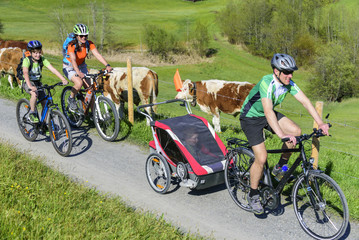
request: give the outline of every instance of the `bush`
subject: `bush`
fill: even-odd
[[[181,51],[181,48],[179,46],[179,42],[175,39],[174,35],[173,35],[158,27],[157,26],[148,24],[144,26],[145,30],[145,42],[148,48],[149,53],[151,54],[160,56],[162,60],[168,60],[169,55],[171,52],[176,53]]]
[[[345,98],[349,98],[355,96],[358,92],[358,74],[356,70],[356,66],[350,61],[350,53],[345,47],[337,43],[330,43],[321,48],[320,51],[321,55],[315,60],[315,77],[312,82],[311,86],[314,86],[309,91],[314,96],[324,98],[329,101],[337,101],[339,102]]]
[[[199,55],[202,57],[206,55],[208,49],[210,38],[208,30],[208,27],[200,22],[197,22],[197,23],[194,30],[192,34],[192,45],[194,49],[197,53]]]

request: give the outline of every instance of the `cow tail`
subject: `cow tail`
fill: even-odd
[[[157,73],[153,72],[152,73],[153,76],[152,81],[152,92],[150,98],[150,102],[155,103],[157,102],[157,99],[156,98],[158,94],[158,77]],[[156,114],[157,112],[157,107],[155,106],[153,106],[153,110]]]

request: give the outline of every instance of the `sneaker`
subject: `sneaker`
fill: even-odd
[[[263,214],[264,212],[263,206],[262,206],[260,201],[260,197],[259,195],[255,195],[251,197],[250,197],[248,192],[247,199],[248,203],[251,208],[252,208],[252,212],[257,215]]]
[[[28,119],[31,123],[39,123],[39,120],[36,113],[30,113]]]
[[[78,109],[76,101],[74,98],[71,98],[70,95],[67,101],[68,103],[68,107],[70,111],[74,112]]]

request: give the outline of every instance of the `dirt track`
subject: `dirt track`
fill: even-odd
[[[83,128],[73,130],[74,142],[74,149],[69,157],[64,158],[57,154],[53,148],[51,142],[46,142],[44,138],[39,138],[34,142],[27,142],[18,130],[15,114],[15,103],[7,100],[0,99],[0,141],[7,141],[20,149],[27,150],[33,154],[45,157],[47,164],[59,170],[69,176],[83,182],[87,181],[91,185],[102,191],[107,192],[121,196],[128,204],[138,209],[152,212],[160,215],[163,214],[165,219],[184,230],[210,237],[221,239],[311,239],[301,229],[294,215],[292,207],[285,202],[282,207],[283,213],[277,216],[271,214],[258,218],[253,215],[238,208],[231,199],[224,185],[220,185],[206,190],[198,191],[191,191],[186,188],[172,187],[168,194],[162,195],[155,193],[148,184],[145,175],[144,167],[148,152],[134,145],[129,145],[126,141],[109,143],[104,141],[98,136],[87,129]],[[359,225],[351,223],[345,239],[359,239]]]

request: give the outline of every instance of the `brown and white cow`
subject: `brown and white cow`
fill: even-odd
[[[238,115],[241,108],[245,99],[251,90],[254,86],[256,85],[248,82],[233,82],[221,80],[205,80],[197,82],[193,82],[188,79],[183,82],[183,85],[180,92],[176,95],[175,99],[185,99],[193,102],[191,104],[198,104],[201,110],[209,114],[213,115],[212,123],[216,132],[221,132],[220,123],[220,112],[222,112],[236,116]]]
[[[0,50],[0,76],[3,77],[7,74],[9,74],[8,79],[11,88],[13,88],[13,80],[16,79],[19,86],[20,88],[21,86],[21,81],[19,80],[15,77],[17,73],[16,70],[17,67],[20,62],[20,61],[23,56],[23,51],[19,48],[3,48],[1,49]]]
[[[15,40],[4,40],[0,39],[0,48],[4,48],[17,47],[21,49],[26,50],[27,48],[27,42],[23,41]]]
[[[158,94],[158,77],[157,73],[145,67],[132,67],[132,75],[134,94],[134,104],[139,105],[140,101],[143,104],[156,103],[156,98]],[[117,110],[121,107],[122,109],[124,102],[128,102],[128,91],[127,72],[127,68],[123,67],[116,67],[103,79],[103,83],[104,95],[115,103]],[[146,109],[149,114],[151,114],[150,109]]]

